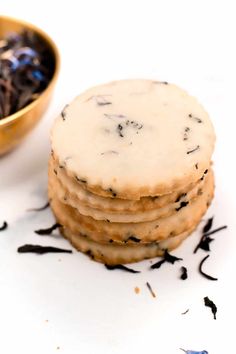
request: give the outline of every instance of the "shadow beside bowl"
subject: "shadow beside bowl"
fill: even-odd
[[[50,60],[53,62],[53,66],[54,68],[50,82],[46,88],[37,99],[22,109],[11,115],[0,120],[0,156],[14,149],[36,125],[46,110],[49,104],[58,75],[60,62],[59,53],[55,44],[49,36],[40,29],[35,26],[24,21],[4,16],[0,16],[0,39],[5,37],[11,32],[19,33],[26,29],[35,33],[42,41],[48,49],[51,56]]]

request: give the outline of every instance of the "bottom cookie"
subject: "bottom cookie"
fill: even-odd
[[[111,265],[131,263],[137,262],[146,259],[153,258],[158,256],[162,256],[166,250],[170,251],[178,247],[182,242],[185,239],[192,233],[197,226],[197,223],[195,226],[185,232],[173,237],[167,239],[158,243],[122,245],[116,244],[101,244],[92,240],[87,237],[80,234],[74,234],[67,228],[61,226],[61,232],[65,238],[67,238],[71,243],[77,250],[82,252],[87,255],[92,259],[99,262]]]

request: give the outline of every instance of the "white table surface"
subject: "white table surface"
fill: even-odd
[[[62,63],[60,76],[51,106],[38,126],[19,148],[12,153],[0,159],[0,222],[8,220],[9,229],[0,233],[0,353],[6,354],[17,353],[32,354],[67,353],[99,354],[158,353],[167,354],[182,353],[179,349],[206,350],[211,354],[233,353],[235,349],[235,278],[236,274],[235,175],[235,94],[236,64],[235,41],[236,25],[233,1],[94,1],[22,1],[2,0],[0,4],[0,13],[25,19],[38,25],[52,36],[58,45],[61,53]],[[118,271],[109,272],[101,265],[76,252],[72,254],[51,254],[40,256],[32,254],[19,255],[16,248],[25,243],[34,243],[71,248],[67,242],[58,235],[41,237],[34,234],[33,230],[50,226],[54,221],[49,209],[41,212],[26,212],[27,208],[43,205],[47,197],[47,161],[49,153],[49,130],[54,118],[66,103],[83,90],[93,85],[116,79],[137,77],[159,79],[176,83],[198,97],[211,115],[217,134],[217,143],[214,157],[216,177],[216,195],[206,217],[215,215],[214,226],[229,225],[227,230],[215,235],[210,259],[206,265],[207,271],[219,278],[218,282],[209,281],[199,275],[197,268],[205,253],[200,250],[194,257],[192,251],[200,235],[200,231],[194,233],[174,254],[183,257],[184,261],[174,265],[166,264],[160,269],[152,272],[148,268],[151,262],[147,261],[131,266],[143,272],[139,274],[131,274]],[[203,296],[209,296],[218,306],[217,321],[213,320],[210,310],[203,305]],[[178,278],[180,265],[187,265],[190,278],[183,282]],[[145,284],[148,280],[158,297],[152,298]],[[136,285],[141,289],[140,295],[133,292]],[[189,308],[187,315],[180,314]]]

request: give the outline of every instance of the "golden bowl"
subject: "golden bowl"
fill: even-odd
[[[25,29],[34,32],[44,42],[46,47],[48,48],[54,62],[54,71],[51,79],[45,90],[41,92],[39,97],[29,104],[15,113],[4,118],[0,119],[0,156],[8,152],[17,146],[24,138],[36,125],[46,110],[49,104],[58,75],[60,62],[59,53],[55,44],[49,36],[40,29],[29,23],[16,19],[4,16],[0,16],[0,39],[5,37],[12,32],[18,33]]]

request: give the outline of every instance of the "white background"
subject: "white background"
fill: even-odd
[[[0,159],[0,222],[7,219],[10,228],[0,235],[0,352],[6,354],[14,353],[35,354],[41,353],[126,354],[131,353],[140,354],[145,352],[168,354],[181,353],[180,348],[199,350],[208,350],[209,354],[219,354],[235,351],[234,325],[235,311],[236,242],[235,207],[235,148],[236,56],[235,45],[236,21],[233,1],[122,1],[52,1],[0,0],[0,13],[21,18],[34,23],[50,34],[60,49],[62,64],[60,75],[52,104],[41,122],[24,143],[11,154]],[[189,279],[184,282],[178,279],[181,264],[167,265],[156,271],[147,270],[150,264],[147,260],[132,267],[143,271],[136,275],[119,272],[109,272],[100,265],[75,252],[71,255],[18,255],[16,249],[25,242],[70,247],[60,236],[41,238],[33,233],[35,229],[49,226],[54,222],[49,210],[36,213],[25,212],[27,208],[43,205],[46,199],[47,171],[47,160],[49,152],[49,130],[54,118],[66,103],[83,90],[95,84],[122,78],[150,78],[174,82],[198,97],[208,111],[216,128],[217,142],[214,158],[216,175],[216,196],[207,216],[215,215],[215,226],[228,225],[228,230],[216,235],[212,248],[211,256],[206,265],[208,271],[219,278],[218,282],[207,281],[198,274],[197,265],[205,254],[202,250],[193,257],[192,252],[201,232],[197,232],[174,253],[184,258],[183,264],[189,268]],[[213,320],[210,310],[203,306],[203,296],[209,296],[218,306],[217,321]],[[156,299],[152,298],[145,285],[146,281],[150,282],[157,295]],[[138,295],[133,291],[136,285],[142,290]],[[189,307],[189,314],[181,315]]]

